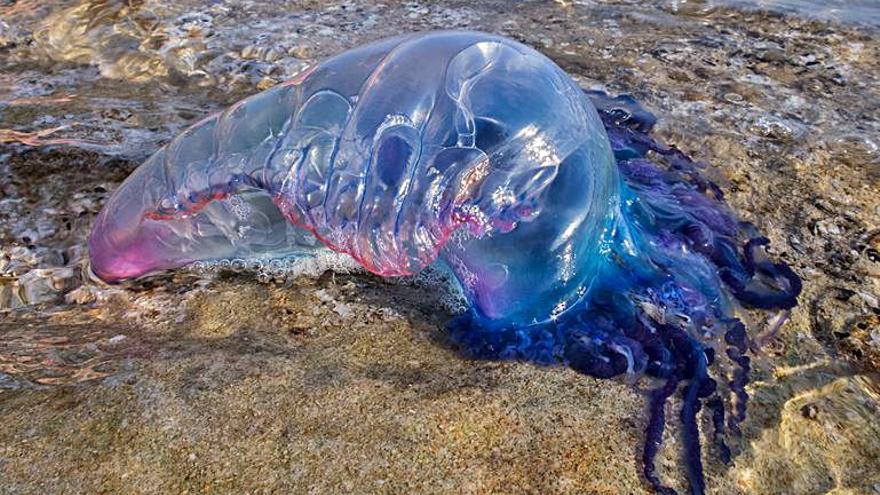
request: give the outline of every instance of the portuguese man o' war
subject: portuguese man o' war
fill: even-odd
[[[727,461],[731,455],[723,439],[745,418],[750,342],[745,326],[736,316],[740,306],[784,310],[795,306],[801,282],[787,265],[770,261],[763,251],[768,242],[753,226],[738,221],[725,204],[720,189],[702,176],[698,163],[649,136],[655,118],[631,99],[582,90],[561,68],[531,48],[499,36],[474,32],[438,32],[386,39],[331,58],[291,81],[268,89],[190,127],[140,166],[116,191],[97,218],[89,242],[92,271],[106,282],[120,281],[205,260],[295,257],[313,255],[316,242],[355,258],[365,269],[382,276],[412,275],[431,265],[444,267],[454,275],[471,308],[450,323],[450,336],[470,356],[489,359],[519,359],[544,364],[564,364],[596,378],[652,376],[660,385],[649,392],[649,417],[643,454],[643,475],[656,492],[673,493],[653,467],[663,436],[666,403],[679,391],[683,457],[691,493],[704,493],[698,413],[705,406],[718,456]]]

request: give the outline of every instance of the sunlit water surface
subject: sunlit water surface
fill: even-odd
[[[744,8],[758,8],[820,20],[837,21],[847,23],[880,27],[880,1],[874,0],[712,0],[717,4],[734,6]]]

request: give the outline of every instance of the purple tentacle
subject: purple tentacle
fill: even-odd
[[[692,495],[702,495],[705,491],[705,485],[701,455],[701,449],[698,426],[696,417],[701,408],[701,389],[708,378],[706,368],[705,359],[700,345],[692,340],[690,341],[692,358],[693,374],[687,387],[683,392],[683,401],[680,414],[682,425],[683,449],[685,463]]]
[[[740,434],[739,424],[745,419],[748,395],[744,388],[747,384],[750,367],[750,358],[745,355],[748,348],[748,338],[745,327],[739,320],[733,320],[730,329],[724,334],[725,341],[728,345],[727,354],[731,361],[737,365],[733,372],[733,376],[729,385],[735,396],[734,405],[734,413],[728,420],[728,428],[736,434]]]
[[[716,395],[708,400],[706,404],[712,413],[713,430],[712,437],[715,444],[718,449],[722,462],[729,464],[731,460],[731,453],[729,448],[725,442],[723,437],[725,425],[725,410],[723,401]]]
[[[654,490],[661,495],[676,495],[675,490],[662,484],[656,472],[655,459],[662,444],[662,439],[665,428],[665,406],[668,400],[678,387],[679,382],[677,378],[671,377],[660,387],[652,391],[649,398],[649,419],[645,434],[645,439],[642,460],[643,475]]]

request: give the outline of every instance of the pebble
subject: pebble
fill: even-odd
[[[737,93],[734,93],[730,92],[732,93],[727,93],[723,95],[723,98],[727,101],[731,103],[742,103],[744,100],[743,96]]]
[[[801,126],[793,122],[786,120],[774,115],[760,115],[754,119],[748,129],[752,134],[780,142],[789,142],[795,140],[805,133],[805,129]]]

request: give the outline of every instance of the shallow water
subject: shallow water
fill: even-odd
[[[717,0],[715,3],[743,8],[765,9],[803,17],[814,18],[820,20],[833,21],[877,27],[880,27],[880,3],[873,0]]]
[[[659,115],[659,136],[708,164],[735,210],[771,236],[774,254],[790,263],[806,283],[798,308],[756,361],[748,420],[734,446],[734,464],[725,467],[709,448],[705,458],[710,493],[880,493],[880,254],[879,49],[876,32],[850,23],[847,15],[876,25],[870,6],[829,17],[801,2],[802,15],[787,16],[700,2],[520,2],[512,13],[507,2],[387,2],[305,1],[286,4],[232,0],[213,2],[150,0],[139,2],[21,0],[0,5],[0,458],[3,493],[241,490],[329,493],[642,493],[637,457],[644,427],[643,396],[628,384],[593,380],[567,370],[464,360],[450,348],[442,327],[456,307],[433,279],[395,284],[361,274],[317,275],[330,266],[344,273],[352,267],[336,259],[277,269],[260,278],[232,266],[156,278],[125,289],[104,287],[84,276],[84,239],[92,219],[113,189],[145,157],[185,126],[245,96],[288,78],[317,60],[367,41],[404,31],[458,28],[502,33],[538,48],[588,87],[632,93]],[[673,429],[659,470],[681,488]],[[750,316],[755,334],[770,324],[757,314]]]

